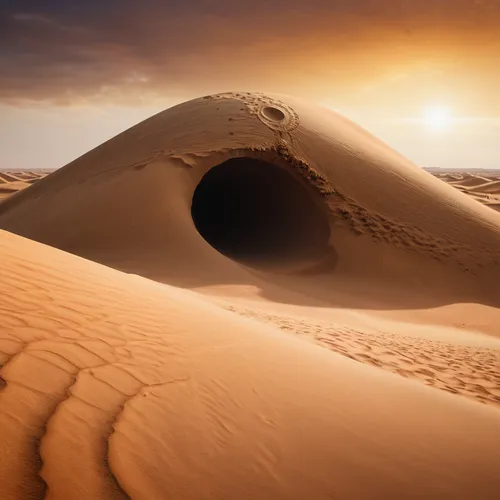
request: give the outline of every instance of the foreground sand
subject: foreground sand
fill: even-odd
[[[500,330],[500,215],[419,169],[349,121],[291,98],[258,94],[225,94],[192,101],[157,115],[2,202],[0,210],[0,364],[0,498],[86,499],[90,498],[269,499],[495,499],[500,487]],[[196,193],[208,175],[230,159],[241,158],[214,183],[236,193],[227,209],[261,221],[237,241],[220,232],[227,222],[219,220],[208,230],[195,207]],[[226,195],[212,186],[207,195],[206,213]],[[275,163],[304,189],[296,189],[271,169]],[[287,208],[271,226],[274,205]],[[239,182],[256,194],[246,199]],[[258,204],[268,195],[271,184],[272,204]],[[259,249],[251,259],[241,248]],[[276,230],[286,245],[272,238]]]
[[[261,325],[212,306],[198,295],[121,273],[4,232],[1,236],[2,342],[0,409],[2,456],[0,471],[2,499],[37,498],[45,492],[47,498],[223,498],[495,498],[498,490],[500,415],[497,409],[418,384],[344,357],[285,334],[270,325]]]

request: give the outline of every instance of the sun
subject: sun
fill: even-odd
[[[452,122],[452,118],[450,110],[448,108],[435,106],[436,107],[429,107],[424,110],[423,121],[427,129],[436,132],[443,132],[447,130],[451,127]]]

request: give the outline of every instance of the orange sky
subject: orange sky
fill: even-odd
[[[253,0],[243,7],[242,2],[198,0],[144,0],[140,2],[109,0],[0,1],[0,132],[2,140],[0,167],[59,167],[91,148],[160,109],[193,97],[225,90],[266,90],[299,95],[339,110],[380,137],[415,162],[423,166],[500,168],[500,0],[307,0]],[[447,126],[437,132],[422,118],[427,108],[448,109]]]

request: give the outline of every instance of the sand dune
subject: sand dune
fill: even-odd
[[[6,201],[0,207],[1,228],[131,273],[143,275],[169,284],[195,286],[240,282],[265,286],[252,270],[278,266],[313,272],[315,268],[335,271],[336,280],[408,287],[408,282],[421,299],[427,298],[429,285],[449,294],[460,293],[469,301],[490,301],[499,271],[500,217],[416,167],[363,130],[336,114],[290,98],[248,94],[224,94],[187,102],[159,114],[125,132]],[[332,283],[327,280],[326,289],[317,294],[323,300],[330,300]],[[206,243],[200,233],[228,256],[230,260]],[[231,229],[222,234],[217,232],[222,225]]]
[[[496,180],[498,181],[490,181],[475,187],[470,190],[473,192],[489,193],[494,194],[500,194],[500,181]]]
[[[0,183],[0,202],[8,198],[14,194],[24,189],[30,185],[29,183],[21,181],[13,181],[11,182]]]
[[[488,207],[492,209],[500,212],[500,201],[499,199],[499,203],[495,203],[497,202],[487,204]]]
[[[17,171],[13,172],[0,170],[0,202],[13,194],[24,189],[44,177],[47,173],[44,171],[37,172],[25,171]]]
[[[44,493],[51,498],[236,498],[496,498],[500,460],[495,437],[500,434],[500,415],[496,409],[431,389],[348,359],[212,306],[198,295],[123,274],[7,233],[1,233],[1,288],[6,298],[2,306],[3,329],[0,410],[2,449],[9,450],[9,459],[0,462],[2,498],[36,498]]]
[[[86,499],[93,498],[263,499],[496,498],[499,489],[500,383],[500,214],[415,166],[374,137],[337,114],[286,96],[229,92],[190,101],[152,117],[3,201],[0,206],[0,319],[0,449],[0,498]]]
[[[469,195],[474,199],[494,210],[500,211],[500,180],[498,175],[492,174],[483,174],[480,176],[473,173],[468,173],[458,176],[461,178],[455,178],[451,181],[448,174],[434,174],[440,179],[450,183],[454,187]]]
[[[489,179],[486,178],[481,176],[470,174],[465,174],[462,178],[457,180],[453,180],[452,182],[465,187],[475,187],[489,182]]]
[[[21,178],[11,172],[5,171],[0,171],[0,179],[1,179],[5,182],[17,182],[23,179],[21,179]]]

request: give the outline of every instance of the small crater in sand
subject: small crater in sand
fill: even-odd
[[[278,122],[284,120],[286,116],[285,116],[284,112],[279,109],[275,107],[268,106],[264,108],[263,107],[262,112],[263,116],[270,120]]]

